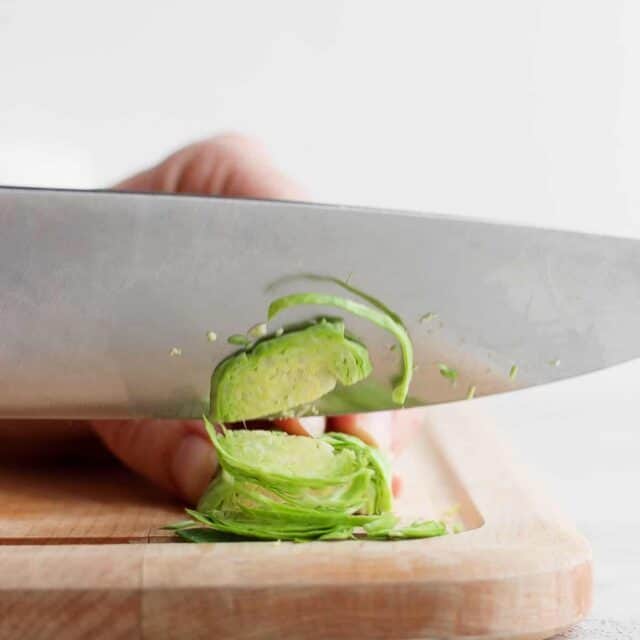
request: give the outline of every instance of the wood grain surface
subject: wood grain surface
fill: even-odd
[[[389,542],[352,541],[329,543],[223,543],[200,545],[166,543],[157,527],[180,517],[180,507],[115,465],[3,465],[0,485],[0,638],[154,638],[237,638],[241,639],[298,638],[305,640],[355,638],[393,638],[542,639],[565,629],[586,615],[591,599],[591,554],[588,544],[514,461],[490,427],[465,405],[455,412],[430,408],[422,435],[395,466],[406,475],[404,495],[397,506],[404,515],[457,517],[465,532],[437,539]]]

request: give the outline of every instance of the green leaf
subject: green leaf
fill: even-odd
[[[218,531],[256,539],[279,540],[304,540],[352,537],[353,532],[379,519],[380,514],[390,511],[392,506],[389,465],[379,452],[357,438],[345,434],[330,433],[317,438],[293,436],[277,431],[217,429],[205,419],[205,426],[215,448],[221,469],[199,502],[197,510],[188,509],[187,514],[200,524]]]
[[[346,281],[336,277],[309,273],[304,273],[291,276],[287,276],[278,280],[266,289],[272,290],[278,286],[290,282],[304,280],[332,283],[358,296],[383,312],[394,320],[398,324],[405,328],[404,322],[401,317],[393,311],[379,299],[365,292]]]
[[[355,538],[354,529],[349,527],[343,528],[339,527],[331,531],[324,534],[317,539],[322,540],[346,540]]]
[[[407,397],[413,370],[413,350],[411,340],[404,326],[386,311],[382,311],[348,299],[337,296],[318,293],[299,293],[282,297],[275,300],[269,305],[268,318],[270,320],[283,311],[292,307],[303,305],[315,305],[330,306],[343,309],[355,315],[366,319],[386,330],[396,338],[401,350],[403,362],[403,367],[398,384],[393,388],[392,399],[397,404],[402,405]]]
[[[196,542],[220,541],[220,535],[234,539],[306,541],[313,540],[344,540],[363,535],[371,539],[407,539],[440,535],[444,530],[432,521],[414,523],[408,527],[397,528],[398,519],[392,512],[392,499],[389,464],[379,451],[355,437],[340,433],[328,433],[318,438],[289,435],[278,431],[246,430],[229,430],[221,426],[217,428],[205,418],[205,426],[217,453],[220,469],[195,509],[185,509],[191,519],[168,526],[184,539]]]
[[[363,528],[368,535],[372,537],[386,537],[394,528],[398,522],[398,518],[391,511],[383,514],[378,518],[370,523],[366,524]]]
[[[409,539],[417,539],[441,536],[447,534],[447,529],[445,523],[438,521],[429,520],[427,521],[418,521],[408,526],[393,530],[388,534],[390,538]]]

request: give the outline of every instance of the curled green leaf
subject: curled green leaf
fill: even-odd
[[[407,396],[413,371],[413,350],[411,340],[404,326],[386,312],[378,308],[372,308],[358,302],[337,296],[319,293],[298,293],[285,296],[275,300],[269,305],[268,316],[269,321],[284,310],[294,307],[305,305],[316,305],[336,307],[368,320],[386,330],[396,338],[401,350],[403,362],[403,368],[398,384],[393,387],[392,400],[399,405],[403,404]]]

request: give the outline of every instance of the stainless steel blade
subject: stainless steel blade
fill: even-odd
[[[411,389],[412,404],[429,404],[464,399],[472,386],[477,396],[559,380],[640,356],[640,243],[635,240],[503,225],[460,218],[321,205],[168,195],[0,188],[0,416],[29,417],[101,418],[123,416],[198,417],[206,404],[210,374],[216,362],[234,350],[225,338],[265,319],[268,303],[276,296],[295,291],[337,291],[332,283],[294,279],[298,273],[315,273],[345,279],[384,301],[404,318],[415,345],[417,367]],[[393,338],[359,318],[347,318],[348,327],[366,343],[373,357],[376,381],[389,388],[389,378],[398,371],[398,351],[391,350]],[[370,408],[351,396],[319,407],[323,411],[345,412]],[[271,328],[320,313],[319,308],[307,308],[276,319]],[[440,363],[458,371],[456,383],[440,374]],[[219,338],[210,344],[206,334],[214,330]],[[518,376],[508,376],[515,364]]]

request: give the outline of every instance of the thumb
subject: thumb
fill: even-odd
[[[189,421],[115,420],[92,422],[93,429],[109,450],[134,471],[146,477],[154,483],[191,504],[195,504],[205,490],[218,466],[214,450],[201,422]]]

